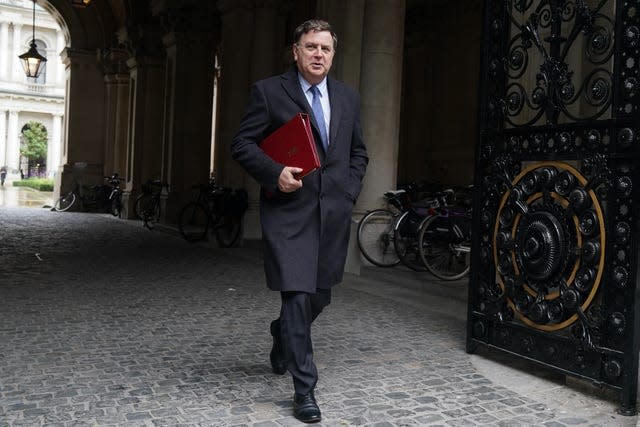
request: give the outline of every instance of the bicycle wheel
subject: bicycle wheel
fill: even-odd
[[[241,218],[232,214],[227,214],[221,217],[220,217],[215,226],[216,239],[221,247],[230,247],[234,245],[240,236],[241,228]]]
[[[117,193],[112,195],[110,202],[110,211],[112,215],[116,217],[120,217],[121,213],[121,204],[122,206],[121,198],[121,194]]]
[[[435,215],[426,220],[421,228],[419,235],[419,241],[420,255],[428,271],[438,278],[445,280],[456,280],[461,278],[469,273],[470,265],[470,242],[465,242],[458,244],[452,241],[451,223],[451,219]]]
[[[160,200],[154,197],[148,203],[144,208],[141,214],[145,226],[149,229],[154,229],[153,224],[160,222],[161,213],[161,209]]]
[[[187,241],[192,242],[203,240],[206,238],[209,225],[209,217],[208,212],[204,205],[196,202],[189,202],[182,210],[179,217],[179,228],[182,235]]]
[[[377,209],[368,213],[360,220],[357,230],[357,240],[358,246],[363,256],[371,263],[376,266],[383,267],[391,267],[399,264],[400,260],[395,252],[394,243],[393,226],[396,215],[391,210],[385,209]]]
[[[140,211],[139,215],[141,220],[144,221],[144,226],[150,229],[153,229],[153,224],[160,221],[160,200],[154,197],[150,196],[148,197],[144,197],[139,199],[138,208]]]
[[[63,212],[69,210],[75,203],[77,199],[75,192],[71,192],[58,198],[54,205],[54,210],[56,211]]]
[[[394,229],[394,244],[397,255],[401,262],[406,266],[415,271],[422,272],[428,271],[420,256],[420,251],[418,245],[418,228],[423,219],[410,211],[407,211],[402,214],[396,222]]]
[[[143,193],[136,198],[134,205],[134,212],[137,218],[144,221],[146,215],[150,210],[152,213],[153,198],[151,194]]]

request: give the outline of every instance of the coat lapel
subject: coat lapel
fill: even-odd
[[[311,111],[311,107],[308,103],[299,83],[296,69],[293,67],[287,72],[282,75],[282,84],[285,91],[290,98],[300,107],[301,111],[309,114],[312,118],[313,125],[316,126],[315,120]]]
[[[337,134],[342,114],[342,109],[343,103],[340,98],[340,93],[336,89],[333,79],[328,78],[328,86],[329,98],[331,109],[331,114],[329,134],[329,146],[328,150],[329,152],[333,151],[334,146],[337,141]]]
[[[287,72],[282,75],[283,80],[282,84],[285,91],[292,100],[305,112],[310,115],[310,121],[315,133],[316,144],[319,151],[322,155],[326,155],[320,141],[319,127],[310,106],[298,80],[297,70],[294,66]],[[333,142],[336,141],[338,126],[342,112],[339,95],[333,87],[334,85],[328,77],[327,85],[329,94],[329,99],[331,107],[330,136],[329,152],[332,151]]]

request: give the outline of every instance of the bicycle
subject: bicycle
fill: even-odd
[[[454,206],[452,207],[443,207],[432,210],[431,215],[421,224],[418,241],[420,257],[426,268],[433,275],[443,280],[456,280],[468,275],[470,268],[471,236],[472,224],[471,209],[463,206]]]
[[[92,210],[102,212],[111,212],[113,215],[111,195],[115,196],[112,188],[106,185],[95,185],[91,187],[83,185],[78,177],[74,177],[74,187],[68,192],[57,199],[52,210],[60,212],[64,212],[70,210],[79,202],[81,210],[87,211]],[[111,180],[113,177],[105,177],[105,180]],[[116,216],[119,214],[120,204],[118,210]]]
[[[110,177],[104,177],[108,181],[111,187],[110,193],[108,197],[110,211],[113,216],[120,217],[122,209],[122,190],[120,187],[120,179],[117,173],[115,173]]]
[[[181,211],[179,218],[179,229],[184,238],[190,242],[205,240],[209,232],[215,235],[216,240],[221,247],[231,247],[238,241],[242,226],[242,217],[248,206],[248,195],[245,189],[233,189],[226,187],[217,187],[213,178],[208,185],[196,186],[198,193],[196,200],[185,205]]]
[[[402,207],[400,200],[405,190],[387,191],[384,196],[390,206],[394,208],[381,208],[370,211],[362,217],[358,224],[357,231],[357,244],[364,258],[374,265],[380,267],[392,267],[397,265],[401,262],[395,250],[394,239],[394,226],[396,219],[400,214]]]
[[[421,272],[428,271],[420,255],[419,241],[418,237],[423,223],[427,219],[433,214],[435,208],[443,207],[448,205],[452,199],[454,193],[454,189],[444,189],[446,190],[431,194],[428,199],[421,200],[416,202],[408,201],[403,208],[405,209],[396,220],[393,228],[394,234],[394,247],[400,261],[409,268],[415,271]]]
[[[134,212],[137,218],[142,219],[144,227],[150,230],[154,228],[153,224],[159,222],[161,215],[161,195],[169,192],[169,185],[158,180],[153,180],[149,179],[146,183],[142,185],[142,192],[136,199],[134,203]]]
[[[430,188],[426,189],[423,183],[413,182],[404,188],[388,191],[384,194],[388,207],[375,209],[365,214],[358,224],[357,233],[357,240],[358,246],[364,258],[374,265],[385,268],[395,266],[403,262],[401,255],[407,262],[406,250],[396,250],[396,235],[405,228],[398,229],[398,221],[402,218],[406,218],[405,214],[410,210],[412,205],[417,206],[421,203],[412,201],[418,197],[425,198],[427,206],[433,206],[433,191],[433,184],[429,184]]]

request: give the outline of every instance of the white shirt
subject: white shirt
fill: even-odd
[[[329,135],[331,111],[327,87],[327,81],[326,76],[320,83],[316,85],[319,90],[320,94],[320,100],[323,111],[324,118],[326,129],[327,138],[329,139]],[[304,79],[300,73],[298,73],[299,80],[302,90],[305,95],[310,106],[312,105],[313,95],[309,89],[313,86]]]

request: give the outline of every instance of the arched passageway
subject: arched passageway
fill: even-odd
[[[257,210],[258,187],[230,158],[228,146],[245,107],[251,82],[281,72],[290,65],[291,33],[296,24],[310,17],[321,17],[331,21],[340,39],[332,73],[361,92],[363,129],[371,161],[355,214],[381,205],[383,191],[415,179],[436,180],[449,185],[470,184],[475,140],[475,119],[481,19],[480,0],[468,0],[456,5],[445,2],[362,0],[346,2],[335,0],[289,2],[283,1],[160,1],[92,0],[88,7],[74,7],[69,0],[38,0],[59,22],[65,33],[66,46],[61,52],[65,69],[67,105],[61,126],[62,140],[57,170],[56,192],[73,184],[76,163],[88,164],[83,171],[85,183],[100,183],[103,177],[118,172],[125,182],[125,217],[132,217],[132,202],[146,180],[155,178],[170,184],[170,191],[163,199],[163,222],[175,223],[179,210],[192,196],[191,185],[205,183],[212,173],[222,185],[246,188],[251,196],[243,233],[246,239],[260,238]],[[212,138],[217,143],[212,153]],[[360,260],[353,258],[356,268]]]

